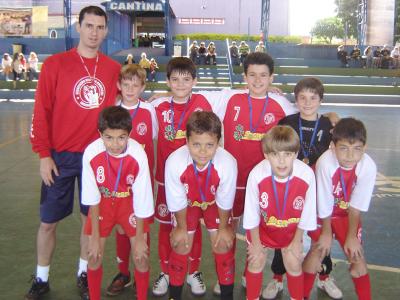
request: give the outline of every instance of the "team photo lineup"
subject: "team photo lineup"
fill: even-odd
[[[247,55],[242,64],[246,89],[228,89],[192,92],[197,83],[197,67],[189,57],[172,57],[166,65],[166,83],[170,92],[154,95],[146,101],[141,98],[146,86],[147,71],[138,64],[121,65],[98,50],[107,35],[107,15],[101,7],[87,6],[81,10],[76,29],[79,35],[79,44],[70,50],[50,56],[43,63],[35,97],[30,136],[33,152],[38,154],[42,181],[40,201],[40,222],[36,239],[37,251],[35,277],[25,296],[26,300],[44,299],[50,290],[49,274],[55,248],[58,223],[73,213],[75,186],[77,182],[82,226],[78,261],[77,282],[81,299],[100,300],[102,295],[117,296],[132,284],[136,287],[131,299],[147,300],[150,294],[171,299],[185,299],[183,288],[186,282],[191,293],[196,296],[205,296],[206,286],[200,266],[201,260],[212,260],[218,282],[212,283],[213,294],[224,300],[234,299],[234,285],[245,288],[246,299],[274,299],[286,288],[291,300],[309,299],[315,283],[333,299],[346,298],[330,274],[334,264],[330,255],[332,244],[335,238],[347,259],[355,294],[361,300],[372,300],[370,279],[362,241],[362,214],[368,212],[377,174],[376,164],[366,152],[367,132],[362,120],[350,117],[342,118],[335,112],[321,113],[320,106],[324,98],[324,86],[317,77],[300,79],[294,87],[295,103],[291,103],[273,83],[275,61],[268,53],[254,52]],[[105,278],[108,287],[102,291],[103,262],[107,239],[116,249],[117,263],[114,278]],[[203,234],[208,236],[213,258],[202,255]],[[239,242],[246,244],[246,252],[241,259],[234,259]],[[235,281],[235,265],[245,265],[240,282]],[[267,267],[273,275],[271,280],[263,287],[263,275]],[[158,252],[158,266],[151,265],[149,255]],[[150,267],[159,270],[156,278],[150,278]],[[158,234],[150,245],[151,229]]]

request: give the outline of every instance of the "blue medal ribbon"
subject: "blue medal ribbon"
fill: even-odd
[[[117,173],[117,177],[114,184],[114,188],[112,192],[112,197],[115,195],[118,189],[118,187],[121,175],[123,162],[124,158],[124,156],[120,161],[119,167]],[[106,156],[108,171],[108,176],[111,180],[111,166],[109,160],[109,156],[107,152],[106,151]]]
[[[250,94],[248,94],[248,102],[249,108],[250,130],[253,134],[256,131],[259,126],[262,119],[266,111],[267,106],[269,98],[267,93],[264,103],[262,111],[259,117],[255,127],[253,127],[253,108],[252,106]]]
[[[307,152],[303,145],[303,139],[302,124],[300,115],[299,114],[298,122],[299,130],[299,134],[301,150],[302,150],[304,158],[308,158],[315,140],[316,134],[317,136],[317,131],[320,118],[317,118],[314,128],[311,140]]]
[[[131,118],[132,122],[133,122],[137,114],[140,107],[140,102],[142,101],[138,100],[138,103],[136,108],[131,112],[130,113]],[[122,107],[122,100],[119,106]]]
[[[211,173],[212,160],[210,160],[207,169],[207,173],[205,187],[204,193],[200,185],[198,172],[195,161],[193,159],[193,166],[196,180],[199,192],[201,199],[202,202],[206,202],[206,198],[205,194],[208,189],[209,181]]]
[[[285,213],[287,198],[289,189],[290,175],[289,176],[285,186],[285,189],[283,203],[282,210],[279,204],[279,199],[276,184],[274,177],[274,174],[272,173],[271,177],[274,194],[275,201],[279,220],[283,220],[284,215]]]
[[[175,130],[174,113],[174,106],[173,97],[171,97],[170,104],[170,108],[172,115],[172,124],[174,139],[175,137],[177,132],[179,131],[183,121],[184,116],[185,116],[188,105],[191,99],[191,97],[190,96],[188,100],[185,104],[184,110],[182,113],[178,122],[177,128]]]
[[[345,202],[347,202],[347,189],[344,181],[344,177],[341,169],[339,166],[339,172],[340,180],[343,192],[343,197]]]

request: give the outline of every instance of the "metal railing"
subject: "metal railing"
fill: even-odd
[[[233,86],[233,71],[232,60],[229,48],[229,39],[227,38],[226,37],[227,54],[228,70],[229,77],[231,89]]]

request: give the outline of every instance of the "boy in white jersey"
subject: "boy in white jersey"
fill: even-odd
[[[300,147],[298,134],[291,127],[285,126],[276,126],[268,131],[261,141],[265,159],[255,166],[250,173],[247,181],[243,225],[247,232],[248,246],[247,252],[248,256],[248,266],[246,274],[247,289],[246,294],[249,300],[259,299],[262,283],[263,271],[267,257],[267,248],[278,249],[282,250],[283,261],[287,272],[288,288],[291,299],[303,300],[303,288],[302,255],[303,245],[302,241],[303,231],[316,230],[316,220],[315,177],[311,168],[296,158]]]
[[[128,110],[132,120],[132,129],[130,133],[130,137],[142,145],[147,155],[152,184],[154,181],[153,177],[154,167],[154,148],[153,141],[157,135],[157,122],[154,109],[152,105],[141,100],[140,97],[145,88],[146,72],[143,68],[135,64],[122,65],[117,84],[120,94],[116,104]],[[124,288],[132,285],[131,276],[129,270],[129,261],[131,249],[129,237],[123,231],[121,226],[117,226],[116,235],[116,250],[119,273],[114,278],[112,282],[107,289],[107,295],[112,296],[120,295]],[[152,219],[146,221],[152,222]],[[150,238],[146,241],[150,242]]]
[[[102,266],[102,259],[105,247],[105,242],[115,225],[120,225],[129,237],[132,249],[132,258],[135,264],[134,276],[136,284],[137,298],[143,300],[147,299],[147,290],[149,283],[149,249],[147,245],[149,225],[145,220],[154,214],[154,209],[150,175],[146,155],[141,145],[128,137],[132,127],[131,118],[127,109],[117,106],[104,109],[99,117],[98,126],[101,137],[92,143],[86,148],[83,156],[82,191],[83,204],[91,206],[84,232],[89,236],[89,245],[88,280],[90,300],[100,300],[101,296]]]
[[[221,137],[221,122],[213,112],[197,111],[190,116],[186,125],[186,135],[187,143],[169,156],[166,163],[165,172],[165,184],[168,209],[173,215],[174,228],[170,236],[172,250],[169,261],[170,289],[169,299],[181,299],[182,290],[188,266],[188,256],[193,244],[194,233],[200,225],[200,219],[203,218],[210,237],[219,282],[221,289],[221,299],[228,300],[233,300],[234,268],[234,253],[232,248],[234,237],[233,229],[231,225],[231,211],[233,204],[237,174],[237,166],[236,161],[231,154],[219,146],[219,141]]]
[[[361,212],[368,211],[376,176],[376,166],[372,159],[365,153],[366,141],[366,130],[362,122],[353,118],[344,118],[338,122],[333,131],[331,148],[322,155],[317,162],[316,174],[317,186],[318,217],[322,219],[322,230],[318,230],[320,235],[317,243],[313,244],[305,259],[303,267],[305,279],[304,283],[305,297],[309,297],[316,274],[320,267],[321,259],[330,252],[332,236],[339,242],[350,263],[350,271],[358,298],[362,300],[371,300],[371,294],[370,281],[361,240]]]

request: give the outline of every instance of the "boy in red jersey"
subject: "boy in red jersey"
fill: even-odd
[[[74,192],[75,182],[78,181],[78,186],[81,190],[82,154],[89,143],[96,139],[98,135],[96,124],[99,112],[104,108],[115,104],[115,98],[117,94],[116,83],[120,67],[118,63],[99,52],[99,48],[107,33],[107,15],[102,9],[96,6],[87,6],[80,11],[77,28],[80,38],[78,46],[68,51],[53,55],[46,59],[42,67],[35,98],[35,102],[30,135],[33,151],[39,154],[40,160],[40,174],[43,181],[42,185],[40,209],[40,223],[37,236],[37,264],[35,278],[29,291],[25,296],[25,300],[33,300],[38,299],[45,293],[49,291],[49,277],[50,265],[56,244],[56,234],[57,224],[63,219],[72,213],[73,209]],[[81,231],[81,246],[77,284],[81,291],[82,298],[87,300],[87,239]],[[81,205],[81,221],[85,223],[88,207]]]
[[[121,99],[117,101],[118,105],[128,110],[131,116],[132,122],[132,129],[130,133],[130,137],[142,145],[146,153],[148,160],[151,179],[153,184],[154,156],[154,149],[153,140],[157,135],[157,123],[154,109],[152,105],[146,102],[140,100],[140,96],[145,87],[146,71],[138,65],[132,64],[122,66],[117,84],[121,94]],[[114,296],[120,294],[124,288],[132,284],[129,268],[129,261],[131,249],[129,237],[123,231],[121,227],[117,225],[116,236],[116,250],[119,272],[114,278],[112,282],[107,289],[107,295]]]
[[[115,106],[104,109],[100,115],[98,123],[98,127],[101,137],[92,143],[86,148],[83,156],[82,189],[83,204],[90,206],[89,215],[85,228],[85,233],[89,235],[89,250],[88,277],[90,300],[97,300],[101,299],[102,261],[106,239],[116,224],[120,225],[129,237],[132,249],[132,258],[135,264],[134,274],[136,285],[137,299],[143,300],[147,299],[147,290],[149,283],[149,251],[147,243],[149,227],[145,220],[154,214],[153,199],[150,176],[146,154],[140,144],[128,137],[132,128],[131,116],[128,111],[121,107]]]
[[[375,162],[365,153],[366,141],[366,130],[362,122],[353,118],[344,118],[338,122],[333,130],[331,148],[322,155],[317,162],[316,172],[317,186],[318,217],[322,219],[322,230],[318,231],[319,237],[318,242],[313,244],[305,259],[303,266],[305,278],[305,297],[309,297],[317,271],[319,270],[322,258],[330,252],[333,233],[350,262],[350,271],[358,298],[362,300],[371,300],[371,294],[370,281],[361,240],[361,212],[368,211],[377,172]]]
[[[314,169],[317,160],[329,147],[331,140],[331,135],[332,125],[330,121],[327,117],[317,114],[324,94],[324,88],[322,83],[319,79],[312,77],[301,79],[294,88],[295,100],[299,113],[288,116],[278,122],[281,125],[289,125],[296,131],[300,138],[300,149],[298,158]],[[282,254],[280,250],[275,250],[274,256],[271,267],[274,274],[273,279],[262,292],[263,299],[275,299],[278,293],[283,290],[283,276],[286,272],[283,262]],[[319,274],[318,286],[326,292],[332,299],[341,299],[343,295],[341,291],[336,285],[334,281],[329,275],[332,268],[332,261],[329,255],[324,258],[322,264],[324,269]]]
[[[170,293],[169,298],[176,300],[181,299],[181,295],[188,264],[188,256],[193,244],[194,232],[200,225],[200,219],[203,218],[210,235],[211,244],[215,259],[216,269],[221,290],[221,299],[228,300],[233,300],[234,268],[234,253],[232,248],[234,237],[233,229],[230,223],[236,183],[237,171],[236,161],[233,156],[219,146],[219,141],[221,137],[221,122],[213,112],[198,111],[191,114],[186,126],[186,134],[187,144],[172,153],[167,160],[165,170],[165,181],[167,202],[169,211],[173,213],[174,227],[171,233],[171,240],[172,250],[169,262],[170,286]]]
[[[311,168],[301,161],[296,159],[300,147],[298,134],[289,126],[276,126],[266,133],[262,140],[262,148],[265,156],[264,160],[254,167],[249,176],[246,189],[246,199],[244,212],[243,227],[247,230],[248,246],[247,252],[248,256],[248,266],[246,274],[247,289],[246,294],[249,300],[259,299],[262,283],[263,271],[267,257],[267,248],[282,249],[282,254],[285,267],[287,271],[288,287],[291,299],[303,300],[303,286],[302,257],[303,245],[302,240],[303,232],[316,229],[316,220],[315,177]]]

